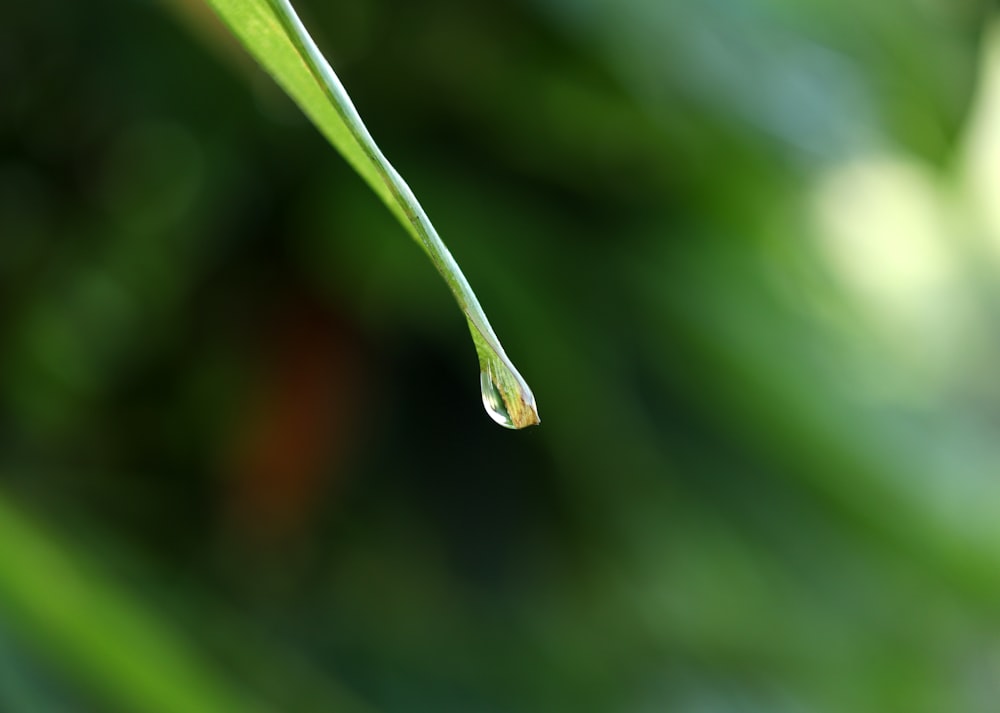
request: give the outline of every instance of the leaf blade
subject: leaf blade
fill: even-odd
[[[511,428],[523,428],[540,422],[533,394],[505,352],[467,280],[409,187],[385,157],[369,133],[339,79],[315,44],[288,0],[206,0],[258,62],[293,99],[321,132],[377,194],[426,253],[451,290],[467,319],[480,364],[481,374],[488,375],[509,417],[508,422],[496,421]],[[484,381],[484,405],[492,412],[487,402]]]

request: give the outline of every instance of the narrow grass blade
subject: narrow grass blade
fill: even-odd
[[[218,671],[179,633],[125,591],[108,583],[99,573],[38,528],[0,493],[0,606],[7,623],[31,633],[39,645],[119,710],[152,713],[216,713],[220,711],[245,711],[249,713],[273,713],[273,707],[261,705],[221,677]]]
[[[206,0],[262,66],[286,91],[334,146],[374,190],[422,247],[449,286],[467,319],[480,363],[484,405],[492,418],[505,427],[520,428],[540,423],[533,394],[506,354],[468,282],[407,184],[387,160],[372,138],[340,81],[313,41],[288,0]]]

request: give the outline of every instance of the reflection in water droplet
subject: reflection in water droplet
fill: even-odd
[[[491,418],[498,424],[507,428],[516,428],[510,415],[507,407],[498,388],[493,379],[491,370],[488,365],[481,373],[481,389],[484,407]]]

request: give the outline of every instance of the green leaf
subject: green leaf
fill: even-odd
[[[58,542],[49,537],[0,493],[0,609],[11,621],[39,640],[45,648],[111,701],[121,704],[120,710],[146,711],[150,713],[213,713],[219,711],[271,711],[222,680],[217,671],[178,631],[168,626],[131,594],[106,582],[75,553],[67,552]]]
[[[195,618],[178,620],[166,614],[147,593],[152,581],[122,579],[107,569],[107,562],[132,562],[133,553],[118,548],[93,550],[80,543],[72,531],[52,526],[0,487],[0,635],[1,640],[8,630],[28,642],[44,663],[115,710],[148,713],[274,713],[281,711],[356,713],[374,713],[374,709],[326,673],[307,663],[295,650],[282,647],[239,614],[181,585],[167,600],[178,601],[178,591],[187,593],[183,600],[198,606],[187,610]],[[8,682],[11,674],[0,646],[0,707],[23,692]],[[217,645],[208,650],[188,629],[193,626],[215,633],[209,641],[226,641],[221,660]],[[22,711],[52,710],[48,707],[25,705]]]
[[[317,127],[378,195],[424,250],[449,286],[467,319],[479,359],[484,406],[493,419],[505,427],[520,428],[540,423],[532,391],[508,358],[469,284],[409,187],[386,159],[367,130],[346,91],[302,24],[288,0],[207,0],[253,56],[296,102]]]

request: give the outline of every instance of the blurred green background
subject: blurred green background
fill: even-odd
[[[543,425],[522,433],[498,429],[481,409],[474,347],[447,289],[405,231],[198,1],[37,2],[6,6],[0,26],[0,709],[6,713],[383,712],[974,713],[1000,710],[1000,44],[986,0],[495,0],[299,0],[296,4],[385,151],[414,189],[469,277],[510,354],[537,394]]]

